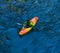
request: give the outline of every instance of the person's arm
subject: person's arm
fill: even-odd
[[[25,21],[23,25],[25,27],[27,23],[27,21]]]

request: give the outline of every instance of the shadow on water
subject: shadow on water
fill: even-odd
[[[24,48],[23,53],[29,53],[28,49],[26,48]]]
[[[0,43],[0,52],[6,53],[10,53],[10,50],[11,46],[6,44],[5,40],[2,40],[1,38]]]
[[[11,38],[9,36],[5,36],[5,37],[7,40],[11,41]]]

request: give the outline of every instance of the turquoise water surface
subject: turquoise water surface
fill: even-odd
[[[0,0],[0,53],[60,53],[60,0]],[[20,37],[21,36],[17,33],[21,30],[22,26],[22,25],[24,22],[25,21],[34,17],[37,16],[38,16],[39,20],[37,24],[34,28],[34,29],[29,32],[29,33],[24,36]]]

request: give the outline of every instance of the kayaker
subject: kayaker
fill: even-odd
[[[33,27],[33,23],[28,20],[24,22],[24,27],[28,28],[29,27]]]

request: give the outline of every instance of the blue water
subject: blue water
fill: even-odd
[[[2,1],[4,0],[0,0],[0,53],[60,53],[60,0],[28,0],[24,1],[24,0],[23,1],[21,0],[17,1],[19,0],[12,0],[8,2],[6,0]],[[25,35],[26,36],[20,37],[21,36],[17,33],[21,30],[22,26],[22,25],[24,22],[25,21],[34,17],[37,16],[38,16],[39,20],[37,24],[32,31]],[[10,4],[12,4],[12,7],[9,7]],[[16,9],[17,8],[19,9]]]

